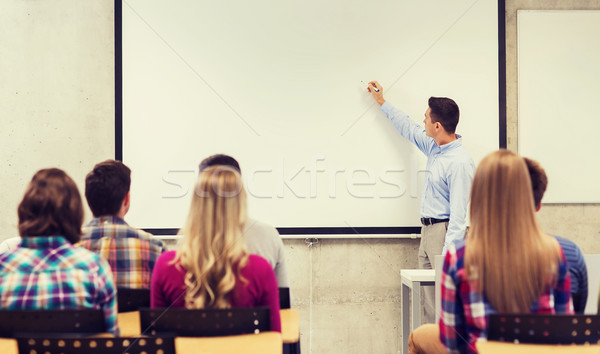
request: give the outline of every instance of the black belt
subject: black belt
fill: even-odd
[[[429,226],[437,223],[448,222],[449,222],[449,219],[445,219],[427,218],[421,218],[421,221],[422,225]]]

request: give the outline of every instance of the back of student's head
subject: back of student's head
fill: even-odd
[[[522,158],[507,150],[500,150],[486,156],[480,163],[475,173],[471,194],[470,216],[471,224],[466,243],[465,266],[469,276],[478,278],[479,290],[485,294],[496,311],[509,313],[528,312],[533,303],[555,277],[560,259],[558,248],[555,240],[543,233],[537,224],[529,174]]]
[[[428,105],[431,110],[430,114],[433,122],[439,122],[447,133],[455,133],[456,128],[459,121],[459,117],[460,113],[457,105],[454,100],[446,97],[429,97]]]
[[[62,170],[55,168],[41,170],[35,173],[26,190],[23,198],[18,207],[19,232],[22,237],[37,236],[64,236],[71,244],[80,241],[81,228],[83,221],[83,207],[80,194],[74,181]]]
[[[228,155],[222,154],[215,154],[204,159],[199,165],[199,172],[201,172],[208,167],[221,165],[222,166],[228,166],[236,170],[241,174],[241,169],[239,164],[237,160],[232,157]]]
[[[532,188],[535,206],[537,207],[541,205],[541,201],[543,197],[547,187],[548,181],[545,171],[542,167],[537,161],[524,157],[524,160],[527,166],[529,172]]]
[[[184,238],[177,252],[177,257],[187,272],[186,281],[187,288],[186,297],[186,308],[202,308],[206,307],[221,308],[229,308],[228,294],[233,290],[236,280],[240,275],[240,271],[247,262],[247,255],[242,237],[243,230],[246,222],[246,196],[239,172],[230,166],[216,165],[202,170],[198,177],[185,226],[180,231]]]
[[[130,169],[120,161],[112,160],[106,160],[106,161],[96,164],[93,169],[86,177],[85,195],[89,206],[95,217],[110,215],[116,215],[119,211],[123,201],[130,189],[131,179],[130,177],[131,173]]]

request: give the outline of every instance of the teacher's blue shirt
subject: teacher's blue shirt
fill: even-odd
[[[462,137],[457,134],[457,140],[441,146],[437,145],[433,138],[427,136],[424,128],[415,122],[404,112],[385,102],[381,107],[381,111],[390,119],[393,125],[403,137],[416,145],[427,157],[427,172],[421,202],[420,213],[422,217],[442,219],[450,219],[445,239],[444,252],[453,241],[463,239],[466,231],[466,216],[471,186],[475,169],[475,165],[472,159],[462,144]]]

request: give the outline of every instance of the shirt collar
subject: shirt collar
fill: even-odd
[[[22,238],[19,245],[20,247],[36,249],[49,249],[58,248],[70,242],[66,238],[62,236],[27,236]]]
[[[458,134],[456,134],[457,139],[447,144],[446,144],[439,146],[438,147],[440,151],[441,152],[445,152],[456,148],[462,146],[462,136]]]
[[[92,219],[87,226],[98,226],[102,224],[118,224],[127,225],[127,224],[124,219],[121,218],[116,216],[103,216]]]

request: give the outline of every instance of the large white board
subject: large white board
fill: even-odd
[[[543,200],[546,203],[600,203],[600,159],[597,152],[597,133],[600,129],[600,120],[597,113],[600,94],[600,11],[523,11],[518,12],[518,98],[519,154],[538,160],[546,170],[549,181],[548,188]]]
[[[132,207],[127,220],[143,228],[180,228],[186,215],[198,163],[210,154],[227,153],[239,160],[248,192],[250,215],[279,227],[382,227],[419,225],[419,207],[425,160],[421,153],[398,135],[366,91],[366,81],[377,80],[384,86],[386,98],[421,122],[430,96],[446,96],[455,99],[462,111],[458,131],[476,161],[498,147],[498,29],[496,1],[360,1],[332,0],[278,1],[272,0],[215,2],[184,0],[163,1],[131,0],[122,3],[123,73],[123,161],[133,169]]]

